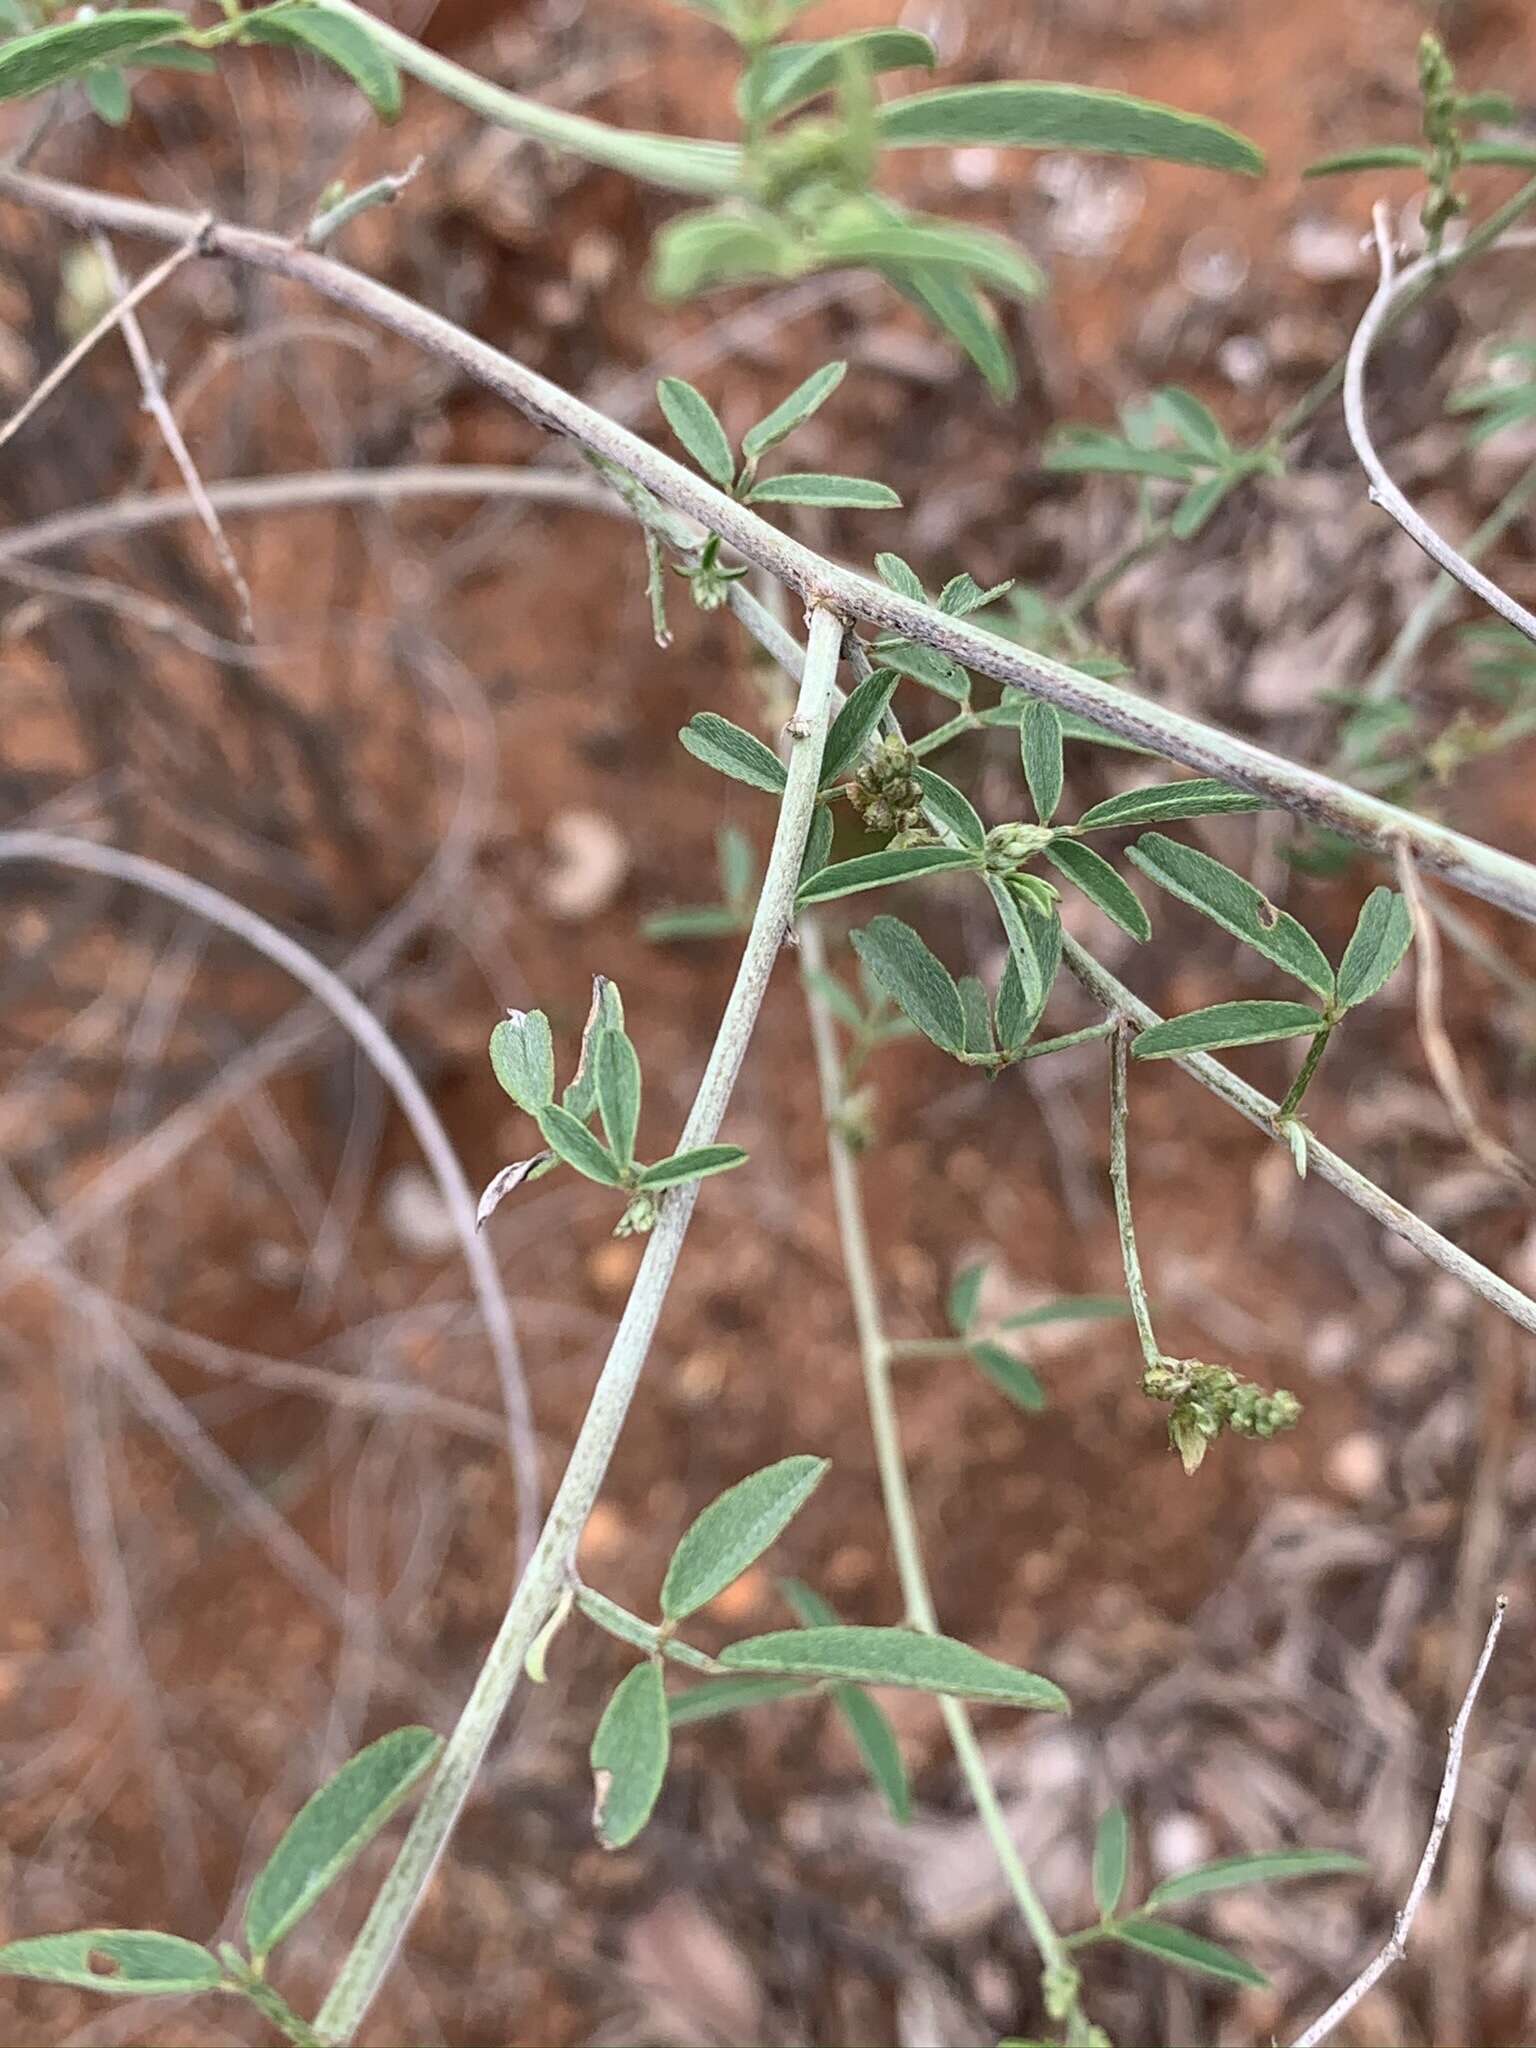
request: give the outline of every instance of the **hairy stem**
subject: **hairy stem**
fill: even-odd
[[[807,913],[800,923],[802,981],[814,1046],[837,1227],[855,1323],[881,1489],[908,1625],[931,1634],[938,1629],[901,1442],[891,1379],[892,1347],[885,1333],[857,1163],[840,1130],[842,1106],[840,1063],[832,1014],[818,988],[827,964],[818,915]],[[1014,1843],[966,1708],[947,1696],[938,1701],[957,1761],[1006,1881],[1046,1969],[1060,1980],[1071,1975],[1070,1963]],[[1074,1993],[1074,2026],[1082,2024]]]
[[[1303,1062],[1278,1110],[1277,1121],[1284,1121],[1293,1116],[1299,1107],[1316,1072],[1332,1033],[1333,1026],[1329,1025],[1315,1034],[1310,1042]]]
[[[701,1185],[695,1182],[665,1192],[635,1282],[537,1546],[397,1857],[314,2024],[327,2044],[349,2043],[366,2013],[418,1907],[499,1723],[522,1675],[525,1654],[561,1594],[634,1396]],[[789,926],[798,874],[813,810],[844,627],[834,613],[820,606],[812,614],[784,793],[764,881],[737,975],[702,1080],[676,1150],[690,1150],[715,1140],[739,1073],[770,976]]]
[[[1162,1354],[1156,1339],[1136,1241],[1130,1191],[1127,1149],[1128,1117],[1128,1067],[1129,1021],[1122,1018],[1117,1023],[1112,1036],[1111,1069],[1110,1174],[1127,1292],[1146,1365],[1156,1368]]]

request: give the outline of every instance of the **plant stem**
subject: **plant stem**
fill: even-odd
[[[699,139],[682,139],[624,130],[514,94],[421,44],[352,0],[318,0],[328,11],[361,23],[402,70],[489,121],[602,166],[620,170],[644,182],[677,191],[718,196],[735,187],[740,167],[740,151],[733,145]]]
[[[1162,1356],[1157,1344],[1136,1241],[1130,1191],[1127,1151],[1129,1020],[1116,1019],[1112,1040],[1111,1069],[1110,1172],[1127,1291],[1146,1365],[1156,1368]]]
[[[1117,1026],[1112,1017],[1102,1021],[1053,1038],[1029,1043],[1008,1061],[1010,1065],[1062,1051],[1081,1045],[1097,1041],[1111,1034]]]
[[[799,924],[802,984],[810,1022],[826,1136],[835,1215],[854,1318],[882,1495],[908,1624],[928,1634],[938,1630],[901,1443],[891,1380],[892,1347],[885,1334],[856,1158],[841,1134],[840,1064],[832,1015],[817,985],[827,970],[819,916],[807,912]],[[1047,1972],[1061,1982],[1074,1975],[1059,1938],[1018,1853],[966,1709],[960,1702],[946,1696],[938,1701],[958,1764],[1001,1869]],[[1071,2025],[1079,2033],[1084,2025],[1074,1989]]]
[[[593,1623],[618,1640],[652,1655],[664,1655],[688,1667],[710,1675],[718,1675],[723,1669],[715,1659],[670,1635],[583,1584],[577,1584],[574,1605]]]
[[[326,2044],[348,2043],[363,2019],[419,1904],[522,1672],[524,1656],[565,1585],[583,1529],[599,1493],[643,1369],[701,1184],[696,1181],[667,1191],[610,1350],[534,1553],[396,1859],[314,2024]],[[768,982],[790,923],[798,874],[816,800],[820,763],[843,634],[841,620],[823,605],[813,610],[785,787],[763,884],[738,971],[701,1083],[676,1150],[708,1145],[716,1137],[742,1064]]]
[[[1277,1121],[1282,1122],[1295,1114],[1315,1074],[1334,1027],[1330,1024],[1315,1034],[1309,1045],[1306,1056],[1277,1113]]]
[[[980,729],[981,722],[973,712],[965,711],[956,715],[934,730],[912,742],[910,750],[914,757],[923,757],[935,751],[952,740],[974,730]]]

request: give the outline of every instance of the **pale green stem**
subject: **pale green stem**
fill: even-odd
[[[1316,1072],[1333,1030],[1331,1023],[1315,1034],[1310,1043],[1304,1061],[1279,1108],[1277,1121],[1282,1122],[1294,1116]]]
[[[642,1372],[701,1184],[697,1181],[665,1192],[631,1292],[543,1530],[465,1708],[448,1742],[401,1849],[314,2024],[328,2044],[349,2043],[371,2004],[423,1896],[503,1714],[523,1674],[524,1657],[566,1584],[583,1528],[598,1496]],[[820,605],[813,611],[778,822],[752,926],[704,1075],[676,1149],[684,1152],[715,1140],[740,1070],[769,979],[790,925],[800,864],[813,812],[843,630],[838,616]]]
[[[802,983],[808,1010],[825,1125],[834,1208],[855,1325],[883,1501],[908,1625],[927,1633],[939,1632],[901,1444],[891,1378],[892,1348],[885,1335],[856,1159],[840,1132],[841,1101],[840,1068],[834,1021],[816,982],[828,971],[818,915],[805,913],[799,922]],[[938,1701],[956,1759],[1000,1867],[1047,1972],[1061,1982],[1073,1975],[1059,1936],[1036,1891],[1012,1837],[965,1706],[945,1696]],[[1082,2025],[1074,1994],[1074,2027]]]
[[[400,69],[491,122],[592,162],[671,190],[719,197],[736,186],[740,168],[740,152],[734,145],[698,139],[672,137],[618,129],[586,117],[552,108],[497,86],[438,52],[429,50],[353,0],[317,0],[326,10],[362,23]]]
[[[1127,1292],[1145,1361],[1150,1368],[1158,1366],[1162,1354],[1156,1339],[1136,1241],[1131,1202],[1127,1148],[1128,1112],[1128,1022],[1120,1019],[1113,1034],[1111,1068],[1110,1174]]]
[[[715,1659],[670,1635],[583,1584],[577,1584],[574,1605],[594,1624],[617,1639],[650,1655],[664,1655],[688,1667],[710,1675],[719,1674],[723,1668]]]

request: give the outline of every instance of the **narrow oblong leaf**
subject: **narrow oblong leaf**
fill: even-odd
[[[1302,176],[1310,178],[1361,171],[1406,168],[1428,171],[1428,159],[1425,151],[1412,145],[1380,145],[1334,154],[1315,161],[1304,168]]]
[[[652,245],[649,282],[658,300],[676,302],[714,285],[750,278],[788,276],[799,255],[793,236],[776,222],[746,216],[732,207],[695,209],[663,224]]]
[[[1232,1952],[1183,1928],[1139,1918],[1119,1923],[1112,1932],[1112,1939],[1191,1972],[1261,1989],[1267,1988],[1269,1981],[1265,1974]]]
[[[645,919],[641,927],[643,936],[655,942],[713,938],[738,933],[747,928],[745,915],[724,905],[689,905],[654,914]]]
[[[873,670],[849,695],[829,730],[822,758],[820,787],[829,787],[856,764],[884,716],[899,682],[898,672],[888,666]]]
[[[1367,1874],[1370,1867],[1363,1859],[1349,1853],[1329,1850],[1299,1849],[1221,1858],[1158,1884],[1148,1896],[1144,1910],[1164,1907],[1198,1897],[1260,1883],[1278,1882],[1315,1876]]]
[[[987,1057],[995,1051],[991,1028],[991,1011],[986,989],[976,976],[963,976],[957,984],[965,1026],[964,1049],[966,1054]]]
[[[1254,175],[1264,171],[1264,157],[1253,143],[1220,123],[1118,92],[1055,83],[1013,82],[944,88],[889,102],[875,110],[876,130],[882,144],[890,147],[987,145],[1081,150],[1144,157]]]
[[[1014,1668],[953,1639],[897,1627],[837,1626],[775,1632],[733,1644],[723,1650],[718,1661],[732,1669],[778,1672],[911,1689],[1048,1711],[1067,1711],[1068,1703],[1059,1688],[1044,1678]]]
[[[119,1995],[142,1996],[181,1994],[214,1988],[222,1981],[223,1971],[215,1957],[196,1943],[160,1932],[116,1929],[93,1929],[28,1938],[0,1946],[0,1974]]]
[[[1191,539],[1204,527],[1217,508],[1242,479],[1237,471],[1206,478],[1193,485],[1177,506],[1170,521],[1170,533],[1175,540],[1184,541]]]
[[[1076,821],[1078,831],[1100,830],[1208,815],[1244,813],[1269,808],[1269,800],[1234,789],[1214,778],[1191,778],[1186,781],[1131,790],[1090,808]]]
[[[986,1341],[978,1341],[968,1345],[967,1354],[979,1371],[1020,1408],[1028,1412],[1038,1412],[1046,1406],[1045,1393],[1037,1377],[1028,1365],[1000,1345]]]
[[[1061,963],[1061,922],[1058,914],[1047,919],[1028,911],[1023,914],[1026,934],[1033,948],[1039,968],[1039,996],[1032,1004],[1026,1001],[1023,982],[1011,953],[1001,980],[995,1006],[995,1026],[999,1044],[1005,1052],[1016,1053],[1026,1042],[1036,1027]]]
[[[968,700],[970,687],[966,673],[960,665],[937,651],[896,636],[885,636],[875,643],[881,660],[899,672],[936,690],[952,701],[963,704]]]
[[[735,473],[735,462],[729,439],[713,408],[698,390],[683,379],[668,376],[657,383],[657,395],[661,409],[674,434],[703,472],[722,489],[730,489]]]
[[[763,742],[730,721],[712,712],[695,713],[678,734],[683,747],[699,761],[730,777],[771,794],[781,794],[786,784],[786,771],[782,762]]]
[[[809,877],[801,886],[797,899],[802,905],[827,900],[936,873],[975,865],[975,856],[966,849],[937,846],[924,846],[902,849],[888,849],[832,865]]]
[[[1314,938],[1292,917],[1272,904],[1250,882],[1210,856],[1156,833],[1146,834],[1127,850],[1127,858],[1161,888],[1191,906],[1330,1002],[1336,985],[1333,969]]]
[[[622,1029],[624,1024],[623,1002],[618,986],[610,977],[593,975],[591,1002],[583,1030],[576,1074],[563,1093],[563,1106],[582,1123],[588,1122],[596,1107],[595,1054],[600,1035],[607,1029]]]
[[[696,1148],[677,1154],[642,1170],[637,1185],[642,1188],[657,1190],[728,1171],[744,1163],[749,1156],[745,1150],[737,1146],[720,1144]]]
[[[1114,868],[1091,848],[1076,841],[1059,839],[1045,850],[1045,859],[1118,926],[1134,938],[1145,942],[1151,935],[1151,926],[1146,911],[1130,887]]]
[[[1037,1016],[1046,994],[1039,954],[1031,937],[1026,915],[1002,879],[990,874],[987,879],[989,890],[998,909],[1010,949],[1010,964],[1018,980],[1023,1011]]]
[[[1231,445],[1215,416],[1205,404],[1188,391],[1171,385],[1157,393],[1158,408],[1189,449],[1206,460],[1217,463],[1225,462],[1232,454]]]
[[[829,864],[835,833],[834,822],[829,805],[817,805],[806,841],[797,878],[797,890],[812,875],[818,873]]]
[[[953,270],[980,283],[1027,300],[1039,297],[1046,287],[1043,273],[1028,255],[1005,237],[979,228],[957,226],[941,220],[904,218],[896,220],[854,222],[838,221],[818,230],[814,241],[817,252],[828,264],[937,271]]]
[[[1414,936],[1412,915],[1402,895],[1382,885],[1373,890],[1363,906],[1340,966],[1337,979],[1337,999],[1346,1010],[1366,1001],[1383,987],[1407,952]]]
[[[1130,1303],[1122,1296],[1087,1295],[1061,1298],[1004,1320],[999,1326],[1004,1331],[1037,1327],[1064,1321],[1126,1319],[1131,1315]]]
[[[840,384],[847,371],[847,361],[834,361],[812,373],[775,408],[744,435],[742,444],[743,456],[756,461],[812,416]]]
[[[660,1593],[661,1612],[668,1621],[680,1621],[715,1598],[771,1546],[825,1476],[830,1464],[825,1458],[803,1455],[790,1457],[750,1475],[720,1495],[692,1523],[674,1550]]]
[[[185,16],[172,10],[124,8],[90,17],[73,19],[6,40],[0,47],[0,101],[25,97],[87,72],[97,65],[127,58],[136,51],[167,42],[190,27]]]
[[[1132,1053],[1143,1059],[1167,1057],[1198,1050],[1210,1050],[1254,1044],[1314,1033],[1323,1027],[1321,1014],[1308,1006],[1291,1002],[1265,1001],[1233,1001],[1205,1008],[1151,1027],[1133,1040]]]
[[[609,1029],[600,1034],[596,1051],[595,1077],[599,1112],[609,1147],[622,1166],[632,1164],[641,1104],[642,1082],[639,1059],[632,1043],[624,1031]]]
[[[868,479],[822,473],[786,473],[759,480],[746,494],[747,503],[775,503],[833,508],[878,509],[899,508],[903,501],[888,486]]]
[[[861,1687],[850,1684],[833,1684],[829,1696],[846,1723],[873,1782],[897,1823],[905,1825],[911,1818],[910,1785],[895,1731],[883,1709]],[[837,1626],[839,1619],[833,1607],[811,1588],[794,1578],[781,1581],[781,1592],[803,1626]]]
[[[1106,1810],[1097,1828],[1092,1861],[1092,1883],[1095,1902],[1102,1920],[1113,1916],[1123,1894],[1129,1862],[1129,1820],[1124,1806],[1115,1805]]]
[[[1063,738],[1061,720],[1054,706],[1037,699],[1026,700],[1020,723],[1021,756],[1025,779],[1040,822],[1049,825],[1060,801],[1064,777]]]
[[[937,822],[952,833],[966,847],[979,852],[985,843],[986,829],[981,819],[962,791],[942,777],[923,767],[917,765],[912,772],[922,791],[925,806]]]
[[[542,1106],[536,1113],[540,1131],[546,1143],[557,1156],[585,1177],[604,1185],[615,1187],[624,1186],[624,1176],[619,1162],[576,1116],[561,1106],[552,1103]]]
[[[814,1686],[798,1679],[742,1674],[735,1676],[706,1680],[668,1698],[668,1715],[673,1730],[787,1698],[809,1698],[815,1690]]]
[[[391,1732],[360,1751],[309,1799],[286,1830],[251,1889],[244,1914],[245,1935],[253,1960],[262,1958],[283,1939],[382,1828],[440,1754],[443,1740],[427,1727],[406,1727]]]
[[[1041,468],[1053,474],[1113,474],[1138,475],[1173,482],[1189,482],[1193,472],[1189,456],[1169,450],[1139,446],[1121,436],[1096,428],[1069,425],[1055,428],[1042,451]]]
[[[723,896],[728,905],[738,905],[750,902],[755,892],[756,862],[751,843],[743,833],[734,826],[725,825],[717,835],[717,862]]]
[[[494,1027],[490,1040],[490,1059],[497,1082],[518,1106],[531,1115],[554,1098],[555,1070],[552,1036],[547,1016],[542,1011],[526,1012],[513,1010]]]
[[[381,120],[392,123],[402,112],[403,94],[399,68],[363,22],[354,17],[337,15],[324,7],[299,4],[278,6],[242,17],[241,39],[313,50],[342,72],[357,86]]]
[[[929,265],[875,265],[898,292],[927,315],[956,342],[982,374],[993,397],[1000,403],[1010,400],[1017,392],[1017,371],[1012,351],[990,306],[967,278],[955,272]]]
[[[965,1049],[966,1029],[961,999],[954,978],[913,929],[897,918],[882,915],[850,936],[854,951],[881,987],[920,1031],[946,1052],[957,1055]]]
[[[903,559],[891,552],[880,552],[875,555],[875,565],[880,578],[893,590],[918,602],[926,602],[926,593],[923,585],[915,573]]]
[[[837,84],[850,60],[876,73],[912,67],[933,68],[937,55],[929,38],[915,30],[885,27],[812,42],[786,42],[771,46],[756,57],[744,75],[737,94],[739,112],[745,121],[776,119]]]
[[[660,1664],[649,1660],[630,1671],[612,1694],[591,1743],[590,1760],[594,1776],[593,1826],[603,1848],[618,1849],[633,1841],[648,1823],[664,1782],[670,1753],[670,1724]]]
[[[967,1336],[974,1326],[979,1304],[980,1293],[986,1270],[985,1262],[976,1262],[959,1270],[952,1281],[947,1300],[947,1313],[951,1329],[958,1335]]]
[[[983,590],[968,572],[962,572],[949,580],[940,592],[938,603],[941,611],[952,617],[964,617],[997,601],[1013,588],[1013,578]]]

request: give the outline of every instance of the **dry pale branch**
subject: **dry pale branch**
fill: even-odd
[[[1380,1978],[1405,1955],[1410,1930],[1432,1879],[1454,1805],[1467,1731],[1475,1704],[1505,1619],[1507,1600],[1502,1594],[1496,1601],[1486,1638],[1449,1736],[1446,1764],[1428,1841],[1405,1902],[1394,1923],[1392,1935],[1379,1953],[1332,2005],[1295,2040],[1291,2048],[1317,2048],[1368,1993]]]

